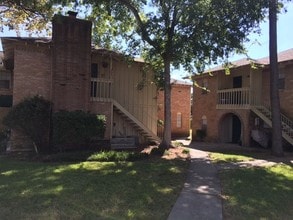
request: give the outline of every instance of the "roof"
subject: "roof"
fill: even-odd
[[[278,62],[281,63],[279,62],[284,62],[288,61],[293,60],[293,48],[286,50],[279,53],[278,54]],[[270,56],[266,57],[260,59],[258,60],[264,63],[269,64],[269,57]]]
[[[269,57],[270,56],[258,59],[245,58],[231,62],[229,65],[230,68],[236,68],[252,64],[252,63],[262,65],[269,65]],[[293,61],[293,48],[286,50],[279,53],[278,54],[278,62],[281,63],[279,62]],[[223,70],[226,68],[222,65],[218,66],[217,66],[206,71],[203,73],[207,73]]]
[[[190,82],[181,80],[173,79],[172,77],[171,82],[171,84],[182,85],[190,86],[193,84]]]
[[[45,37],[1,37],[2,42],[3,40],[18,41],[32,43],[51,43],[51,38]]]
[[[117,51],[104,48],[98,47],[93,47],[92,49],[92,53],[97,53],[106,55],[119,57],[124,58],[128,56],[123,54]],[[132,60],[139,63],[145,63],[144,59],[139,57],[133,57],[135,58],[131,57],[132,58],[128,57]]]

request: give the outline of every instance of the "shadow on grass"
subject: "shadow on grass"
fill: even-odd
[[[223,193],[226,197],[224,204],[224,213],[226,213],[225,219],[291,219],[293,215],[293,183],[292,168],[283,164],[282,166],[276,166],[268,168],[261,168],[239,169],[222,171],[220,175],[223,186]]]
[[[241,156],[252,157],[253,159],[257,159],[266,160],[270,162],[274,162],[279,163],[281,162],[290,166],[293,167],[293,152],[285,152],[285,156],[283,157],[276,157],[271,154],[271,149],[257,148],[256,146],[255,148],[251,147],[244,147],[234,144],[230,144],[222,143],[224,144],[215,143],[217,144],[212,143],[196,142],[192,142],[188,147],[192,148],[209,152],[220,153],[230,155],[236,155]],[[232,159],[233,160],[229,162],[237,162]]]
[[[150,160],[118,163],[112,162],[106,162],[62,163],[34,163],[19,161],[13,161],[4,158],[0,158],[0,213],[1,219],[107,219],[166,219],[183,185],[186,175],[188,164],[186,161],[174,160],[170,161],[158,159],[156,161]]]

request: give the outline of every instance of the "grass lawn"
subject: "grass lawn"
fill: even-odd
[[[253,158],[248,156],[242,155],[231,154],[215,153],[210,153],[209,156],[214,162],[235,162],[248,161],[253,160]]]
[[[287,220],[292,219],[293,213],[293,166],[283,164],[279,164],[271,167],[253,168],[229,169],[220,171],[220,177],[222,184],[222,193],[225,199],[223,203],[224,207],[224,219],[278,219]],[[230,154],[228,155],[214,154],[213,152],[210,156],[218,161],[225,162],[247,161],[253,158]]]
[[[176,160],[150,159],[133,162],[93,162],[71,163],[47,163],[16,161],[9,159],[0,157],[0,218],[3,219],[166,219],[182,188],[185,179],[188,166],[188,161]]]

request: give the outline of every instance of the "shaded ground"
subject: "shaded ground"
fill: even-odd
[[[293,166],[293,152],[286,152],[284,153],[284,157],[276,157],[272,155],[270,149],[257,148],[249,147],[243,147],[236,144],[218,143],[193,142],[191,142],[187,140],[178,140],[176,141],[181,143],[186,147],[190,148],[204,151],[208,152],[212,152],[228,154],[232,154],[250,156],[254,158],[255,160],[244,162],[237,163],[238,165],[251,166],[256,166],[273,165],[277,163],[283,163],[288,165]]]

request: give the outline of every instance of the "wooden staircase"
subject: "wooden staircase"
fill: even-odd
[[[112,99],[114,111],[116,111],[120,116],[124,118],[124,120],[128,122],[130,124],[144,137],[150,142],[156,142],[156,143],[161,141],[159,137],[155,134],[141,122],[137,119],[121,105],[116,101]]]
[[[282,137],[289,143],[293,146],[293,122],[288,118],[285,115],[281,114],[282,135]],[[270,109],[264,106],[253,106],[251,109],[254,113],[262,119],[265,123],[271,127],[272,127],[272,115]]]

